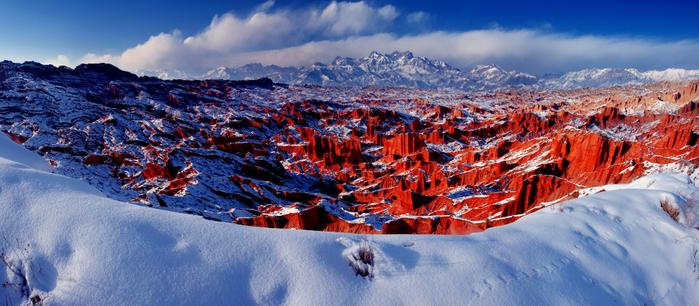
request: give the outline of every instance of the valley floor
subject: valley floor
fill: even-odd
[[[3,261],[0,270],[0,303],[12,305],[40,301],[50,305],[221,305],[225,304],[356,305],[693,305],[699,304],[699,232],[695,230],[699,189],[687,176],[664,174],[647,176],[626,185],[605,186],[606,191],[546,208],[523,218],[516,223],[465,236],[359,235],[255,228],[208,221],[199,217],[136,206],[108,199],[86,183],[47,172],[42,159],[1,136],[0,141],[0,246]],[[369,277],[359,277],[349,263],[368,269]],[[661,208],[661,203],[674,215],[678,222]],[[363,249],[374,255],[361,254]]]

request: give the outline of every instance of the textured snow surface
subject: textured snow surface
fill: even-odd
[[[696,230],[675,221],[659,207],[664,200],[681,211],[678,220],[685,224],[694,224],[698,189],[686,176],[662,174],[642,178],[631,184],[608,186],[607,191],[543,209],[512,224],[468,236],[369,236],[253,228],[207,221],[197,217],[131,205],[108,199],[83,182],[28,167],[39,160],[0,136],[0,250],[13,267],[21,267],[22,278],[6,267],[0,266],[0,283],[17,283],[26,278],[31,296],[38,296],[48,305],[216,305],[224,304],[359,305],[645,305],[698,305],[699,301],[698,235]],[[360,248],[367,246],[374,252],[372,280],[356,276],[348,262]],[[0,302],[12,305],[27,302],[13,286],[2,286],[0,290]]]
[[[7,137],[4,134],[0,133],[0,157],[14,161],[28,166],[37,169],[49,172],[50,168],[46,160],[32,152],[19,145],[17,145]]]

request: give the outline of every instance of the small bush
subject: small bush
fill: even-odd
[[[5,269],[10,273],[10,280],[5,281],[0,284],[2,288],[14,290],[24,298],[29,298],[30,290],[28,284],[28,277],[24,268],[22,262],[17,262],[11,259],[11,257],[3,251],[0,254],[0,262]]]
[[[349,264],[358,276],[368,279],[373,279],[374,275],[375,254],[373,249],[368,242],[364,242],[357,246],[347,257]]]
[[[678,208],[670,203],[670,200],[667,198],[663,198],[665,199],[661,199],[660,204],[661,208],[674,220],[679,223],[679,218],[680,212]]]
[[[6,279],[0,279],[0,295],[4,295],[6,298],[5,304],[11,305],[11,296],[23,300],[22,305],[43,305],[45,298],[42,294],[30,285],[30,273],[42,271],[33,265],[33,259],[31,255],[31,246],[28,244],[18,249],[13,250],[15,251],[7,253],[4,249],[0,251],[0,269],[5,269],[5,273]],[[3,237],[6,244],[9,244],[7,238]]]

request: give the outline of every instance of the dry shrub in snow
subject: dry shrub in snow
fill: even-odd
[[[343,253],[343,255],[347,260],[351,268],[352,268],[356,275],[360,276],[366,279],[373,279],[375,274],[375,259],[376,253],[371,244],[367,241],[354,242],[342,238],[341,242],[348,248]]]
[[[2,251],[0,254],[0,262],[2,265],[0,268],[4,268],[6,271],[7,279],[2,281],[0,287],[5,290],[10,290],[14,292],[24,299],[29,299],[30,291],[28,284],[28,277],[25,270],[23,262],[14,260],[11,256]]]
[[[679,218],[680,212],[678,207],[674,205],[673,206],[668,198],[664,198],[660,200],[660,205],[663,210],[674,220],[678,222],[679,222]]]
[[[4,250],[0,250],[0,269],[5,269],[4,274],[0,274],[0,296],[5,296],[5,304],[12,305],[12,296],[24,301],[22,305],[43,305],[44,298],[34,290],[30,284],[30,272],[34,270],[42,271],[34,266],[32,261],[30,245],[27,245],[16,251],[12,252],[7,252]]]

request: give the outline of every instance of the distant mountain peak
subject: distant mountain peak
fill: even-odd
[[[634,68],[589,68],[557,75],[548,75],[540,77],[514,70],[508,70],[496,64],[481,64],[473,66],[470,70],[461,70],[442,61],[414,55],[410,50],[387,53],[373,51],[364,57],[356,58],[339,56],[329,63],[317,63],[303,67],[282,67],[274,65],[249,64],[235,68],[220,67],[211,70],[198,78],[205,79],[254,79],[268,77],[278,83],[327,85],[338,86],[377,86],[400,87],[447,88],[467,90],[488,90],[511,87],[560,88],[602,87],[619,85],[638,84],[669,80],[680,80],[699,79],[699,70],[673,69],[657,70],[642,72]],[[170,74],[181,77],[180,73]],[[159,76],[167,75],[160,72]]]
[[[470,69],[473,71],[478,71],[494,69],[505,71],[505,70],[498,65],[496,64],[477,64],[479,65],[475,65],[474,68]]]
[[[403,58],[410,59],[414,58],[414,54],[410,51],[402,51],[404,52],[397,51],[393,51],[395,52],[391,53],[391,57],[396,58]]]

